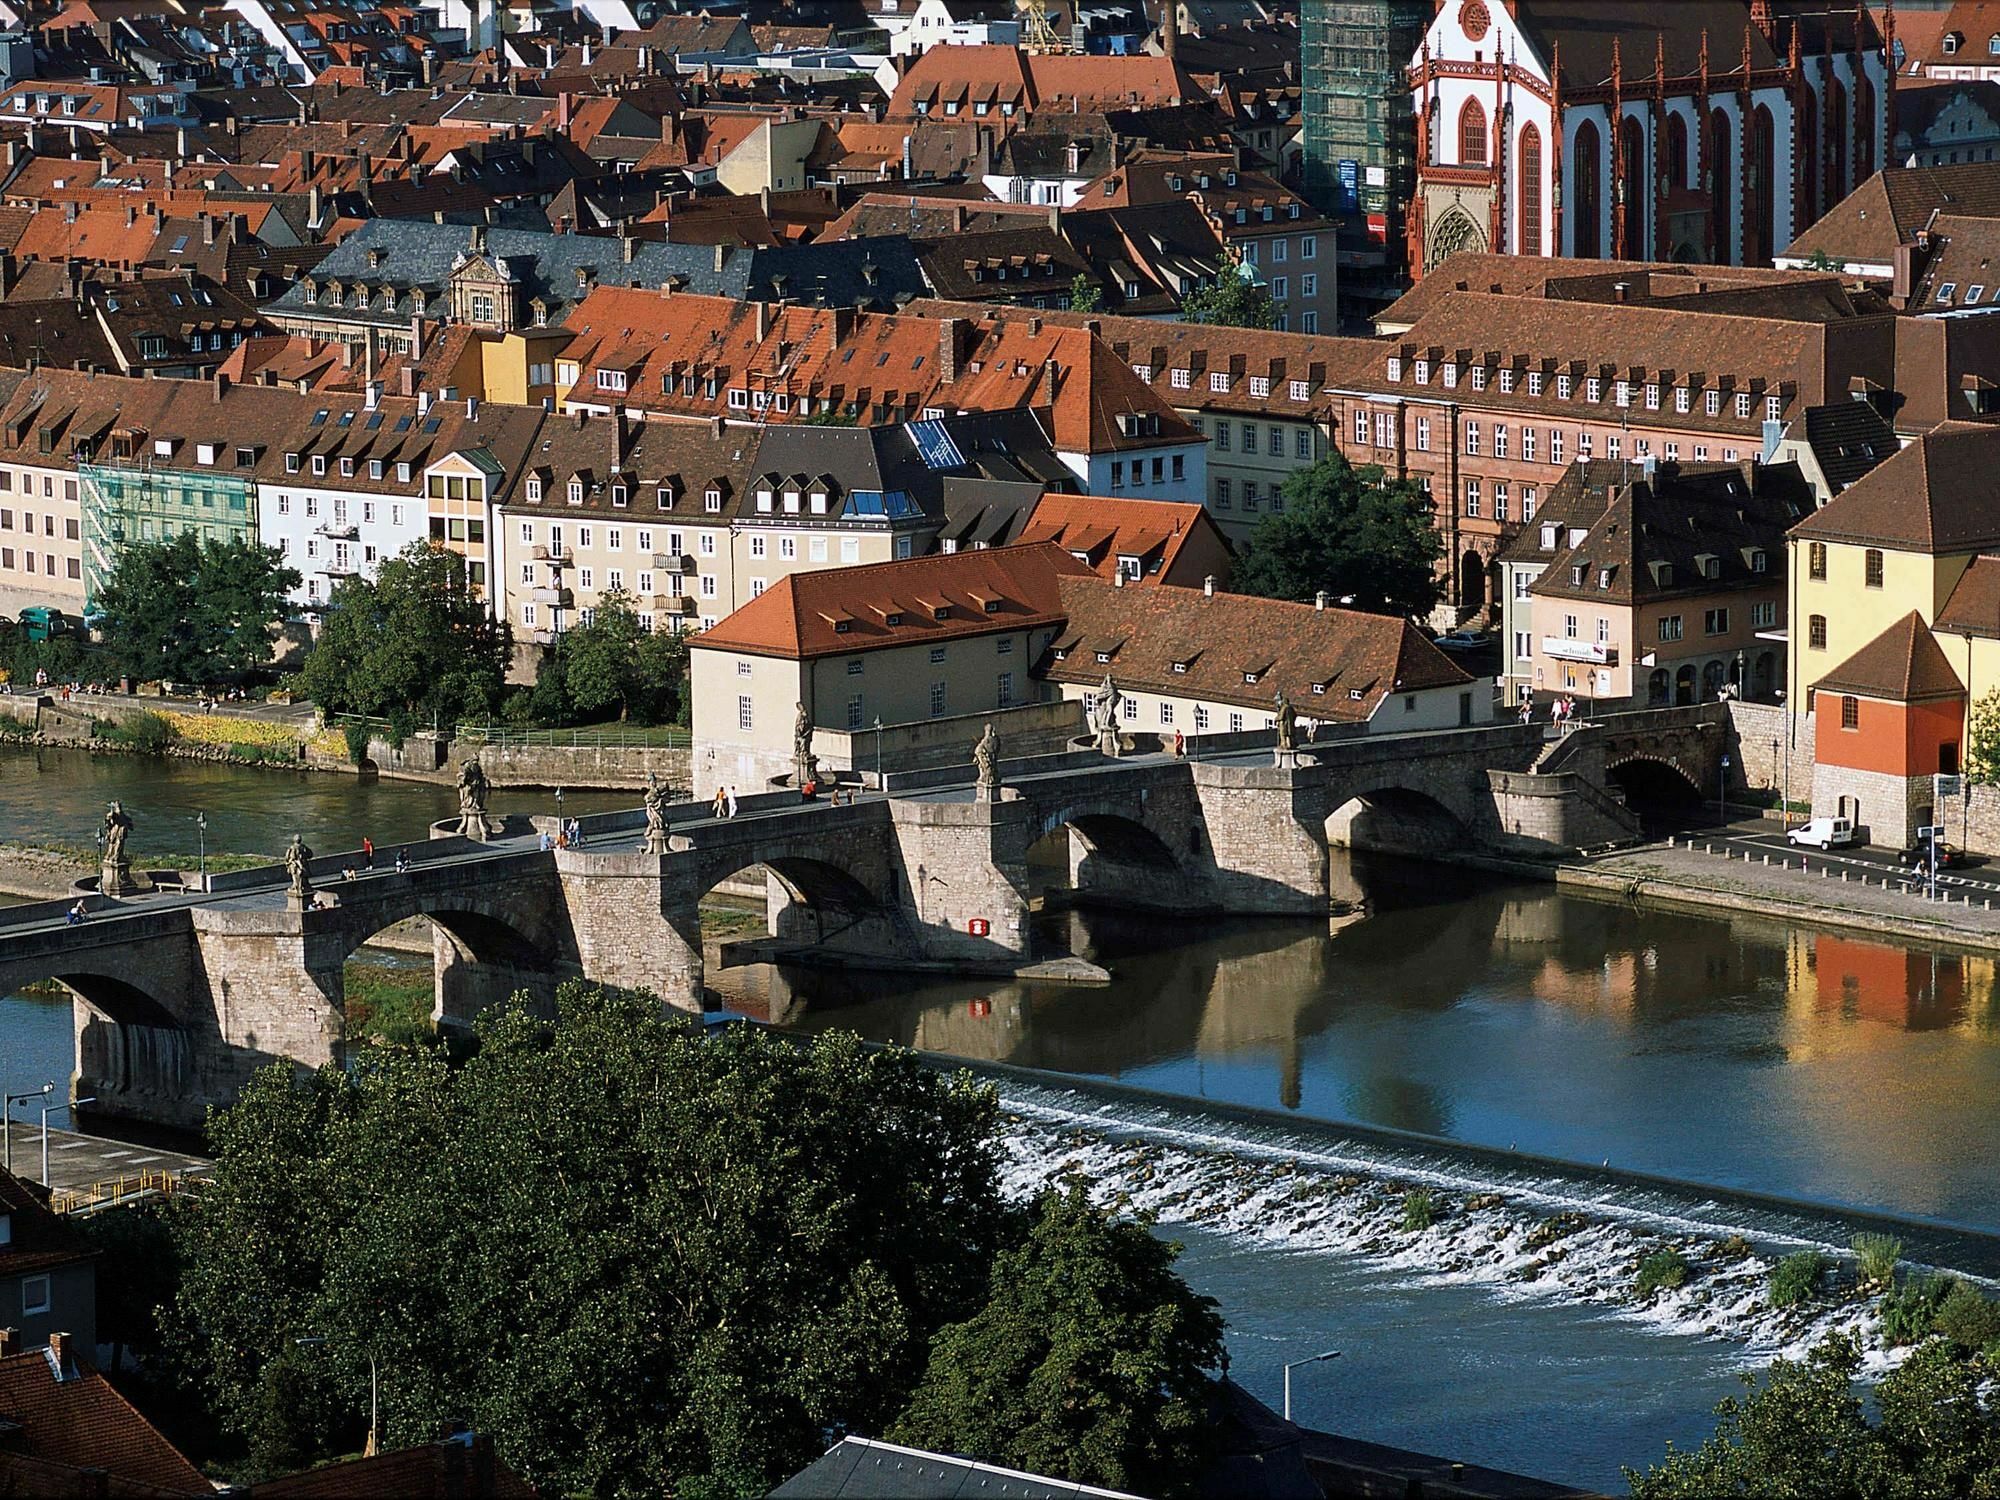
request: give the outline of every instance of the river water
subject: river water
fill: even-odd
[[[1105,913],[1047,917],[1041,936],[1107,965],[1113,982],[1094,988],[751,968],[709,971],[731,1006],[804,1032],[836,1027],[1011,1069],[1001,1080],[1010,1180],[1023,1191],[1057,1172],[1080,1172],[1103,1197],[1149,1211],[1187,1248],[1182,1269],[1227,1315],[1233,1375],[1276,1406],[1283,1362],[1337,1347],[1342,1358],[1295,1372],[1294,1413],[1328,1429],[1601,1488],[1622,1489],[1619,1467],[1701,1439],[1738,1372],[1867,1317],[1851,1307],[1775,1316],[1760,1301],[1770,1259],[1802,1244],[1842,1251],[1855,1209],[1916,1218],[1905,1238],[1932,1263],[2000,1274],[2000,1202],[2000,1008],[1992,960],[1821,934],[1769,921],[1660,913],[1441,870],[1357,857],[1337,862],[1339,893],[1368,898],[1368,915],[1346,924],[1164,920]],[[44,752],[0,755],[0,840],[87,844],[107,798],[122,797],[140,821],[135,848],[193,852],[192,814],[208,813],[210,848],[274,852],[295,827],[319,847],[414,836],[455,805],[449,788]],[[68,1003],[23,995],[0,1001],[0,1080],[16,1091],[69,1070]],[[1639,1256],[1669,1242],[1698,1265],[1690,1287],[1642,1306],[1627,1295]],[[1444,1214],[1428,1232],[1402,1230],[1403,1190],[1434,1189]],[[501,810],[547,809],[547,794],[497,794]],[[1738,1262],[1715,1248],[1737,1232],[1755,1248]],[[565,800],[577,812],[631,800],[600,794]],[[1758,1192],[1812,1202],[1795,1207],[1739,1196]]]

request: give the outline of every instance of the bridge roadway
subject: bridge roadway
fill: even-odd
[[[508,819],[483,843],[436,825],[429,840],[377,849],[370,869],[353,850],[314,858],[315,904],[295,910],[280,865],[211,875],[206,890],[165,889],[116,901],[90,895],[86,920],[69,924],[66,900],[0,910],[0,994],[53,977],[73,992],[77,1042],[72,1088],[100,1113],[171,1125],[198,1125],[208,1104],[227,1102],[254,1069],[278,1057],[309,1066],[339,1060],[346,1047],[344,963],[357,948],[397,921],[429,918],[435,964],[435,1019],[457,1026],[521,993],[542,1004],[571,976],[658,992],[671,1005],[700,1010],[706,995],[699,902],[718,883],[753,868],[766,872],[768,935],[889,968],[906,961],[1002,973],[1031,960],[1027,914],[1038,880],[1029,851],[1059,837],[1080,898],[1184,913],[1324,913],[1330,843],[1363,842],[1550,852],[1630,839],[1637,826],[1605,782],[1608,755],[1650,757],[1702,786],[1722,738],[1709,712],[1676,710],[1635,723],[1597,725],[1551,741],[1546,725],[1505,724],[1401,735],[1338,735],[1274,756],[1270,732],[1208,737],[1186,758],[1158,751],[1158,736],[1135,734],[1136,751],[1116,759],[1081,750],[1003,763],[1000,794],[982,801],[969,765],[903,773],[839,806],[780,790],[741,798],[736,818],[717,818],[706,802],[671,807],[667,852],[648,853],[640,810],[584,817],[577,847],[543,851],[553,818]]]

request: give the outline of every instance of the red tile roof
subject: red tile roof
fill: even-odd
[[[214,1488],[197,1469],[96,1371],[72,1355],[63,1360],[60,1379],[53,1351],[37,1350],[0,1359],[0,1421],[16,1428],[10,1445],[34,1458],[84,1469],[101,1469],[114,1476],[180,1494],[213,1495]]]
[[[1389,694],[1461,686],[1474,681],[1408,621],[1400,618],[1229,593],[1174,587],[1119,587],[1094,577],[1065,577],[1058,583],[1067,623],[1039,671],[1051,681],[1095,685],[1108,672],[1117,683],[1154,692],[1270,710],[1275,692],[1284,690],[1302,716],[1333,723],[1367,721]]]
[[[431,1444],[338,1463],[251,1486],[252,1500],[378,1500],[382,1496],[400,1500],[534,1500],[538,1492],[494,1456],[490,1439],[480,1436]]]
[[[1913,610],[1814,684],[1817,692],[1850,694],[1901,703],[1962,696],[1966,689],[1918,612]]]
[[[1794,528],[1790,535],[1804,539],[1886,547],[1935,554],[1974,551],[2000,546],[2000,495],[1993,487],[1992,476],[2000,466],[2000,429],[1986,424],[1949,421],[1920,436],[1888,458]]]
[[[1207,535],[1220,547],[1227,547],[1205,507],[1197,503],[1050,493],[1037,502],[1018,539],[1021,544],[1048,541],[1075,555],[1081,553],[1098,576],[1109,579],[1119,571],[1121,557],[1138,558],[1142,568],[1141,581],[1165,578],[1192,537]]]
[[[693,640],[694,647],[797,659],[849,654],[1057,624],[1063,619],[1058,579],[1088,574],[1088,568],[1057,546],[1045,543],[926,556],[884,563],[792,573]]]

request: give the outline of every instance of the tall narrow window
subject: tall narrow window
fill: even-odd
[[[1520,254],[1535,256],[1542,254],[1542,154],[1540,133],[1531,122],[1522,129],[1519,143],[1518,190],[1520,222],[1518,236]]]
[[[1487,119],[1484,109],[1477,98],[1471,98],[1464,104],[1459,117],[1459,159],[1461,165],[1482,166],[1488,163]]]

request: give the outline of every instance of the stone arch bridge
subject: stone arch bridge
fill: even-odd
[[[314,861],[323,904],[294,910],[278,867],[212,876],[206,889],[103,903],[80,925],[65,922],[66,901],[0,910],[0,994],[52,979],[72,993],[76,1036],[75,1096],[94,1096],[103,1114],[192,1127],[274,1057],[310,1066],[341,1059],[346,1039],[343,963],[358,947],[399,920],[429,918],[435,959],[435,1016],[459,1025],[519,992],[544,1000],[569,976],[654,990],[680,1008],[700,1009],[706,989],[699,903],[719,883],[750,869],[766,874],[769,936],[779,945],[839,951],[880,966],[945,963],[973,972],[1008,972],[1025,961],[1037,858],[1064,858],[1080,899],[1174,911],[1315,915],[1327,910],[1329,846],[1349,839],[1399,842],[1419,853],[1443,848],[1552,853],[1632,839],[1637,824],[1605,779],[1614,757],[1654,755],[1710,777],[1723,740],[1722,715],[1707,709],[1624,716],[1553,740],[1544,724],[1322,740],[1279,755],[1266,734],[1215,737],[1180,759],[1142,744],[1120,760],[1085,750],[1004,764],[999,796],[982,801],[966,767],[899,775],[840,808],[781,791],[742,799],[739,818],[714,819],[706,803],[671,808],[669,848],[648,853],[639,812],[586,819],[581,847],[543,851],[538,820],[511,820],[488,842],[441,836],[407,846],[409,869],[395,871],[393,846],[356,880],[339,878],[354,854]]]

